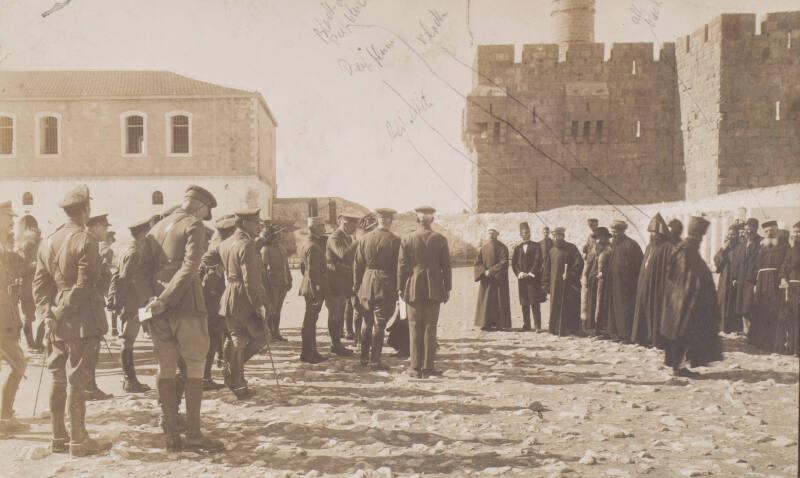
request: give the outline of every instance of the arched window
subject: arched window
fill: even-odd
[[[121,120],[122,140],[123,138],[122,150],[124,155],[143,155],[147,154],[147,118],[146,114],[136,111],[122,113]]]
[[[39,155],[58,155],[60,152],[60,120],[58,115],[46,113],[38,115],[37,135],[38,143],[38,151]]]
[[[22,196],[22,205],[25,206],[33,206],[34,202],[33,195],[29,192],[24,192]]]
[[[12,116],[0,115],[0,155],[5,155],[10,156],[14,154],[15,147],[14,140],[14,119]]]
[[[164,204],[163,193],[159,191],[155,191],[152,193],[152,197],[151,199],[152,205],[162,205]]]
[[[191,114],[184,112],[167,113],[167,119],[168,155],[191,155],[192,130],[191,121]]]

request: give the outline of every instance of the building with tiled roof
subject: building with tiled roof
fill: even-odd
[[[246,206],[261,207],[265,217],[270,216],[276,188],[275,139],[277,123],[261,93],[204,82],[166,71],[0,71],[0,180],[2,200],[12,199],[16,209],[57,224],[62,220],[57,205],[59,196],[78,182],[87,182],[95,199],[94,210],[111,212],[110,220],[121,230],[127,224],[179,202],[187,185],[194,183],[201,184],[214,193],[220,205],[217,212],[221,214]]]

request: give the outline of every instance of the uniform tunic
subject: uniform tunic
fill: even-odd
[[[474,278],[479,284],[474,323],[478,327],[484,328],[494,326],[498,329],[506,329],[511,327],[509,280],[508,276],[509,260],[508,248],[501,242],[497,240],[489,240],[480,249],[474,265]]]

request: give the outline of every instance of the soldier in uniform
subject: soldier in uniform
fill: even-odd
[[[211,219],[211,211],[217,204],[212,194],[200,186],[191,185],[186,191],[182,204],[152,228],[149,235],[154,252],[154,290],[157,296],[148,306],[154,317],[149,326],[159,367],[158,374],[158,389],[163,417],[162,421],[167,450],[177,450],[183,448],[216,451],[224,449],[222,442],[204,436],[201,431],[201,409],[205,360],[210,344],[207,323],[207,315],[199,273],[199,266],[207,245],[205,227],[201,221]],[[181,359],[185,362],[187,374],[185,382],[185,392],[187,416],[187,430],[185,439],[181,440],[178,430],[178,396],[176,379],[178,363]]]
[[[340,356],[350,356],[353,352],[342,345],[341,340],[347,303],[353,293],[353,267],[356,244],[352,236],[355,232],[359,216],[344,212],[337,217],[338,227],[328,239],[326,246],[326,260],[328,268],[329,293],[325,300],[328,311],[328,327],[331,340],[331,353]]]
[[[45,325],[43,320],[39,320],[34,332],[34,322],[36,322],[35,305],[32,292],[32,282],[36,265],[36,257],[41,241],[41,232],[35,218],[29,214],[20,218],[18,225],[19,236],[17,240],[17,253],[24,259],[26,266],[24,270],[22,287],[21,308],[23,320],[23,331],[28,349],[34,351],[44,351],[44,341]]]
[[[110,247],[108,239],[108,229],[110,225],[107,219],[107,214],[94,216],[89,218],[86,225],[89,233],[98,243],[98,250],[101,258],[100,269],[100,277],[97,283],[98,292],[103,297],[107,296],[111,281],[111,263],[113,260],[113,251]],[[99,356],[101,347],[97,347],[97,355],[93,361],[89,371],[90,377],[85,396],[86,400],[103,400],[113,398],[113,394],[107,394],[100,389],[96,382],[96,367],[99,360]],[[108,323],[104,313],[101,321],[98,325],[101,341],[108,330]]]
[[[219,244],[219,252],[226,275],[226,288],[220,301],[220,314],[226,318],[226,325],[231,337],[231,346],[226,357],[225,380],[226,384],[240,400],[250,396],[244,376],[244,368],[246,363],[268,343],[268,332],[266,322],[271,305],[265,301],[266,296],[262,280],[262,265],[257,245],[254,241],[260,231],[260,209],[254,208],[235,212],[236,229],[232,236]]]
[[[147,234],[151,227],[150,219],[139,221],[128,227],[133,240],[118,258],[118,265],[112,276],[108,300],[109,307],[114,313],[118,313],[122,327],[121,365],[124,377],[123,382],[123,391],[130,393],[142,393],[150,390],[150,386],[140,383],[135,370],[134,357],[134,346],[141,327],[138,317],[138,310],[145,305],[154,294],[152,289],[153,261],[151,250],[147,245]]]
[[[57,453],[69,452],[72,456],[83,456],[106,450],[111,446],[110,442],[102,444],[90,438],[85,427],[85,393],[98,352],[106,318],[104,308],[105,301],[100,292],[99,284],[102,265],[98,242],[85,228],[91,213],[89,189],[86,185],[81,185],[68,192],[59,204],[68,216],[68,221],[54,232],[40,248],[33,284],[33,291],[38,313],[47,320],[49,337],[47,365],[53,376],[50,398],[50,410],[53,435],[50,448]],[[71,433],[67,433],[64,419],[65,409],[69,410]]]
[[[327,266],[325,256],[325,248],[323,235],[325,231],[324,220],[320,217],[308,217],[309,236],[301,247],[300,256],[302,260],[301,269],[303,276],[298,293],[305,298],[306,307],[301,331],[302,349],[300,361],[315,364],[328,360],[318,352],[316,345],[316,325],[323,303],[328,292]]]
[[[446,237],[432,230],[435,208],[423,206],[415,209],[419,226],[416,231],[402,239],[398,259],[398,284],[399,294],[407,304],[410,344],[411,366],[407,373],[416,378],[441,375],[435,368],[436,336],[440,305],[447,302],[452,288],[452,275],[449,249]]]
[[[589,255],[592,251],[595,245],[594,234],[599,225],[599,220],[595,218],[591,218],[587,220],[587,225],[590,229],[590,233],[582,249],[583,257],[585,263]]]
[[[220,217],[215,223],[216,231],[212,236],[207,252],[202,256],[200,272],[204,298],[208,314],[207,322],[210,341],[209,349],[206,356],[204,371],[204,391],[217,390],[226,386],[213,381],[211,370],[215,355],[224,356],[223,345],[228,334],[225,322],[225,317],[219,313],[221,299],[226,287],[225,282],[225,273],[219,251],[219,247],[222,242],[232,235],[236,227],[235,215],[231,214]]]
[[[381,363],[381,355],[386,325],[394,313],[398,298],[397,273],[400,238],[391,232],[391,227],[396,210],[385,208],[375,210],[378,223],[377,228],[360,239],[356,250],[354,270],[354,287],[363,310],[365,323],[362,334],[361,347],[361,364],[376,370],[384,370],[389,368]]]
[[[265,279],[264,284],[267,295],[272,306],[272,311],[268,320],[268,324],[273,341],[287,341],[280,333],[280,323],[282,307],[286,296],[292,285],[292,279],[288,261],[288,255],[281,243],[281,238],[284,228],[278,225],[267,222],[265,228],[262,233],[263,245],[260,252],[264,268]]]
[[[22,296],[23,276],[28,265],[21,255],[13,251],[13,217],[15,217],[10,201],[0,203],[0,360],[6,361],[11,369],[2,387],[2,394],[0,394],[0,433],[14,433],[29,430],[30,426],[17,420],[14,416],[13,407],[17,391],[26,369],[27,362],[19,342],[19,334],[23,325],[20,319],[18,304]]]

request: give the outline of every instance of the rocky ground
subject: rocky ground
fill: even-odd
[[[273,347],[281,388],[276,387],[268,359],[259,356],[248,369],[251,385],[259,395],[242,403],[225,391],[209,393],[204,404],[206,430],[225,441],[229,450],[224,454],[166,453],[161,450],[154,393],[138,396],[122,394],[119,368],[104,350],[98,376],[102,388],[117,395],[113,400],[89,403],[88,421],[91,432],[114,439],[112,452],[98,457],[75,459],[47,452],[50,426],[45,418],[36,418],[30,434],[0,440],[1,476],[27,477],[216,476],[441,476],[708,476],[797,476],[798,442],[798,359],[757,353],[737,338],[725,337],[726,360],[703,370],[701,380],[673,379],[662,366],[660,352],[591,339],[518,332],[481,333],[471,326],[475,288],[468,269],[458,269],[453,299],[441,311],[439,366],[446,374],[438,379],[416,380],[402,374],[405,363],[385,355],[392,370],[378,373],[360,370],[356,357],[310,366],[298,363],[298,328],[303,304],[293,292],[285,309],[288,344]],[[41,358],[33,355],[16,409],[23,420],[32,415]],[[154,361],[147,342],[142,340],[137,351],[137,363],[144,381],[154,385]],[[37,415],[46,418],[47,396],[39,395]],[[327,344],[324,311],[320,326],[320,344]],[[46,373],[41,390],[49,389]]]

